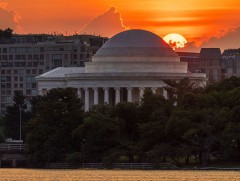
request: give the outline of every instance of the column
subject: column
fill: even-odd
[[[140,93],[139,96],[140,94],[139,99],[140,101],[143,97],[145,88],[141,87],[139,89]]]
[[[38,89],[38,95],[43,96],[43,90],[42,89]]]
[[[151,88],[153,94],[156,94],[157,88]]]
[[[89,111],[89,89],[87,88],[84,89],[85,93],[85,101],[84,103],[85,107],[84,105],[85,110],[84,108],[85,112]]]
[[[115,105],[119,103],[120,103],[120,88],[118,87],[116,88],[115,89]]]
[[[103,88],[104,92],[104,104],[109,104],[109,88],[105,88],[107,87]]]
[[[132,102],[132,89],[133,88],[129,87],[127,89],[127,100],[128,102]]]
[[[93,88],[94,92],[94,105],[98,105],[99,104],[98,99],[99,101],[98,94],[98,88]]]
[[[163,97],[166,99],[168,99],[168,93],[166,89],[164,87],[163,90]]]
[[[77,91],[78,98],[82,98],[81,88],[78,88]]]

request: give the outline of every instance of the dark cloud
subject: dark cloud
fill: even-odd
[[[127,29],[123,24],[122,18],[120,13],[116,11],[114,7],[111,7],[111,8],[101,15],[100,15],[95,18],[90,22],[83,27],[80,33],[84,34],[84,33],[88,34],[92,34],[104,36],[111,37],[116,34]]]
[[[188,42],[184,48],[177,49],[177,51],[178,51],[185,52],[183,51],[190,52],[200,52],[200,49],[203,48],[220,48],[222,52],[223,51],[226,49],[231,49],[231,48],[235,49],[236,48],[240,48],[240,26],[237,26],[239,27],[229,29],[223,36],[219,37],[212,37],[207,41],[203,42],[200,46],[196,46],[195,42]],[[220,30],[223,32],[226,30]]]
[[[22,28],[20,28],[18,23],[19,23],[20,18],[15,11],[8,9],[7,6],[9,4],[5,3],[0,3],[0,18],[1,16],[0,23],[0,29],[4,29],[9,28],[13,29],[14,31],[18,31]]]
[[[196,46],[195,42],[189,42],[187,43],[186,43],[184,48],[177,48],[176,51],[181,52],[200,52],[200,50],[201,48]]]
[[[200,46],[203,47],[216,47],[221,48],[222,52],[224,49],[235,48],[240,48],[240,26],[237,27],[233,29],[228,31],[229,32],[219,38],[215,37],[210,38],[207,42],[205,42]]]

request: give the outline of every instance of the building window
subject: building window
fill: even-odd
[[[7,53],[7,48],[3,48],[3,53]]]
[[[36,88],[36,83],[32,83],[32,88]]]
[[[27,76],[26,79],[27,82],[34,82],[35,80],[35,78],[31,76]]]
[[[2,102],[5,102],[6,98],[5,96],[2,96],[1,99]]]
[[[33,67],[37,67],[38,66],[38,62],[33,62]]]
[[[19,71],[19,75],[24,75],[24,69],[20,69]]]
[[[44,55],[42,54],[40,54],[40,60],[43,60],[44,59]]]
[[[32,96],[36,96],[37,94],[37,92],[35,88],[34,90],[32,90],[31,94]]]
[[[32,74],[36,74],[36,69],[32,69]]]
[[[83,67],[84,66],[84,62],[82,61],[80,61],[80,66]]]
[[[38,52],[38,47],[35,47],[31,50],[33,50],[33,52]]]
[[[38,54],[34,54],[33,57],[34,60],[39,60],[39,55]]]
[[[11,103],[12,101],[12,100],[11,96],[6,96],[6,103]]]
[[[31,89],[32,87],[32,83],[27,83],[26,86],[26,88]]]
[[[6,76],[6,80],[7,82],[11,82],[11,76]]]
[[[13,67],[13,62],[9,62],[8,65],[9,67]]]
[[[32,55],[28,55],[28,60],[31,60],[32,59]]]
[[[6,88],[11,88],[11,83],[7,83],[6,86]]]
[[[218,69],[213,69],[213,80],[218,80]]]
[[[8,60],[8,56],[6,55],[2,55],[2,60]]]
[[[62,59],[62,55],[60,54],[53,54],[52,57],[53,60],[61,60]]]
[[[6,76],[1,76],[1,82],[6,82]]]
[[[28,62],[27,66],[30,67],[32,67],[32,62]]]
[[[40,47],[40,52],[44,52],[44,47]]]
[[[11,90],[6,90],[6,95],[11,95]]]
[[[15,69],[14,72],[15,76],[16,75],[18,74],[18,70]]]
[[[26,72],[26,74],[31,74],[31,70],[27,69]]]

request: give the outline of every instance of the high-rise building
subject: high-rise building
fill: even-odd
[[[202,48],[200,52],[199,58],[198,67],[199,72],[206,73],[207,79],[208,77],[208,82],[212,82],[219,81],[223,79],[222,72],[221,52],[220,48]]]
[[[89,35],[78,35],[70,36],[38,34],[39,35],[15,35],[8,40],[4,39],[0,40],[0,110],[1,114],[5,114],[6,107],[13,104],[13,98],[15,90],[21,91],[29,99],[33,96],[37,96],[37,85],[34,77],[57,67],[83,67],[85,63],[90,61],[93,54],[108,40],[102,37]]]
[[[240,49],[226,49],[228,50],[224,50],[224,52],[222,54],[222,62],[223,76],[224,78],[228,78],[232,76],[236,76],[239,77],[240,75]]]

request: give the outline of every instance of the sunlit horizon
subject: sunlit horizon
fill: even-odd
[[[169,1],[147,0],[134,0],[130,1],[124,0],[120,1],[114,0],[102,0],[100,4],[97,0],[82,1],[68,0],[34,1],[24,0],[5,0],[0,3],[0,15],[3,21],[0,24],[0,28],[11,27],[16,33],[25,34],[52,34],[56,33],[65,35],[80,34],[86,33],[111,37],[116,34],[127,29],[142,29],[150,31],[162,37],[173,32],[180,34],[188,40],[186,48],[194,48],[202,46],[206,47],[219,46],[223,48],[238,48],[240,44],[234,40],[238,38],[233,36],[239,36],[240,15],[239,17],[240,1],[234,0],[224,0],[220,1],[214,0],[210,1],[204,0],[198,0],[192,1],[184,0],[180,2],[176,0]]]

